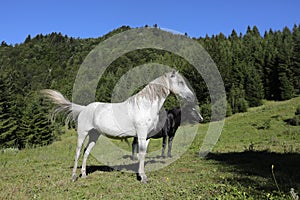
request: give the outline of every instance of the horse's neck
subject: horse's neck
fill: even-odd
[[[176,124],[178,124],[179,123],[180,125],[182,113],[181,110],[181,108],[177,107],[178,108],[172,109],[170,113],[172,113],[173,116]]]
[[[145,87],[139,92],[135,95],[130,98],[131,102],[132,100],[138,105],[142,102],[148,101],[150,105],[153,105],[155,104],[159,107],[157,108],[160,109],[168,95],[170,94],[168,81],[165,79],[166,78],[162,76],[152,81]]]
[[[154,84],[158,84],[165,87],[168,87],[168,80],[164,77],[166,76],[161,76],[157,78],[150,82],[149,84],[156,83]]]
[[[152,84],[156,87],[160,89],[157,90],[160,90],[162,94],[163,95],[159,96],[159,100],[158,98],[159,103],[158,110],[160,110],[164,103],[164,102],[169,94],[170,94],[169,85],[169,83],[167,79],[163,76],[160,77],[152,81],[151,84]]]

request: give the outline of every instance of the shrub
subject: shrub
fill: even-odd
[[[296,110],[295,115],[300,115],[300,105],[299,105]]]
[[[296,115],[295,117],[289,120],[289,124],[295,126],[300,126],[300,115]]]

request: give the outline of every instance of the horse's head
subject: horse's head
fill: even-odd
[[[182,109],[183,122],[184,121],[186,121],[190,123],[199,123],[203,121],[203,117],[201,115],[198,111],[198,105],[197,107],[195,103],[189,103],[185,105]]]
[[[183,77],[177,72],[173,71],[173,72],[166,73],[165,75],[167,78],[169,82],[169,90],[175,94],[176,94],[185,99],[191,102],[195,100],[195,97],[193,93],[189,88],[186,83]]]

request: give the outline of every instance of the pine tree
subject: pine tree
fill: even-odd
[[[245,112],[247,111],[248,107],[248,103],[245,98],[245,91],[243,88],[242,84],[238,85],[233,84],[230,90],[228,97],[229,103],[231,107],[232,111],[232,113]]]
[[[21,130],[19,136],[22,140],[22,147],[31,146],[46,145],[51,143],[55,138],[53,126],[49,118],[48,105],[38,94],[32,93],[27,99],[28,103],[23,113],[22,124]]]
[[[294,88],[296,93],[299,94],[300,94],[300,25],[296,26],[297,25],[294,25],[293,32],[293,45],[292,62],[292,70],[294,78]]]
[[[294,94],[293,79],[293,74],[291,69],[292,65],[292,56],[293,52],[292,45],[292,36],[290,30],[286,27],[285,27],[282,33],[277,36],[279,37],[278,44],[278,56],[276,62],[278,82],[278,92],[276,96],[278,97],[278,100],[286,100],[292,98]]]
[[[12,94],[13,96],[13,94],[10,89],[8,78],[5,74],[0,74],[0,89],[1,93],[0,98],[0,148],[13,147],[18,147],[17,143],[18,143],[16,132],[17,132],[18,125],[16,120],[14,117],[14,109],[13,111],[14,105]]]
[[[256,70],[255,70],[254,67],[250,68],[245,78],[245,99],[249,102],[249,106],[252,107],[262,105],[262,100],[264,97],[264,90],[261,78]]]
[[[274,32],[270,28],[269,32],[265,32],[264,37],[264,39],[262,44],[264,51],[264,62],[262,80],[263,78],[264,91],[264,95],[266,99],[274,99],[274,94],[276,93],[277,89],[275,84],[276,80],[276,77],[275,62],[277,54],[277,50],[275,47],[274,36]]]

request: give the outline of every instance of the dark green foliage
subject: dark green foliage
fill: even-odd
[[[16,135],[18,126],[18,122],[17,118],[19,115],[19,111],[17,105],[16,96],[18,95],[14,95],[15,90],[14,89],[14,83],[12,82],[13,78],[13,72],[8,72],[4,71],[0,73],[0,91],[1,95],[0,96],[0,148],[7,147],[17,147],[18,139]]]
[[[4,40],[0,46],[0,148],[13,147],[23,148],[23,147],[49,144],[61,134],[57,131],[64,122],[63,117],[59,117],[54,124],[50,124],[48,112],[51,107],[39,97],[38,90],[48,88],[58,90],[71,100],[73,85],[80,65],[91,50],[102,41],[131,27],[123,26],[97,39],[81,39],[64,36],[60,33],[53,33],[46,35],[40,34],[34,37],[29,34],[23,44],[8,45]],[[295,25],[292,31],[285,27],[282,31],[267,31],[262,37],[257,27],[248,27],[245,35],[237,34],[234,29],[228,38],[223,33],[210,37],[200,38],[196,40],[206,49],[216,64],[224,81],[227,98],[227,116],[240,112],[246,112],[248,107],[261,105],[263,99],[274,100],[285,100],[300,94],[300,25]],[[126,54],[115,60],[106,70],[100,80],[97,89],[96,100],[108,102],[124,100],[125,96],[120,95],[112,99],[112,93],[121,77],[130,70],[147,63],[159,63],[179,70],[185,77],[196,93],[201,112],[206,122],[220,119],[211,119],[211,108],[209,92],[206,85],[201,76],[186,60],[169,52],[155,49],[141,49]],[[165,109],[180,105],[178,98],[172,95],[165,102]],[[140,80],[136,79],[133,94],[125,94],[131,96],[143,86],[137,85]],[[85,99],[86,89],[82,88],[81,98]]]
[[[297,28],[296,24],[293,29],[292,38],[293,36],[293,48],[292,61],[292,65],[291,69],[294,77],[293,81],[295,92],[295,93],[299,94],[300,92],[300,24]]]
[[[49,105],[39,94],[33,93],[25,99],[29,102],[25,108],[22,114],[22,125],[19,127],[21,131],[19,132],[18,136],[23,139],[22,142],[19,142],[19,148],[22,148],[26,146],[46,145],[52,142],[59,135],[55,135],[54,124],[51,124],[49,117]]]
[[[222,76],[225,86],[227,94],[227,98],[232,109],[232,113],[241,112],[249,106],[256,106],[261,105],[264,98],[271,100],[284,100],[289,99],[299,94],[300,84],[299,86],[300,74],[300,26],[295,25],[292,32],[286,27],[282,31],[275,31],[271,30],[265,33],[263,38],[255,25],[253,28],[248,27],[245,35],[238,35],[234,29],[231,34],[227,39],[222,33],[211,37],[199,38],[198,40],[210,54],[217,65]]]
[[[248,105],[248,104],[245,98],[245,92],[242,85],[241,84],[238,86],[233,85],[228,95],[228,100],[230,104],[232,111],[232,113],[245,112],[247,111]]]
[[[232,109],[230,104],[228,102],[227,104],[226,113],[226,117],[228,117],[232,115]]]
[[[300,115],[297,115],[289,121],[290,124],[294,126],[300,126]]]
[[[0,98],[0,148],[13,146],[13,147],[17,146],[18,139],[16,135],[17,131],[18,122],[17,121],[16,116],[18,112],[16,107],[12,89],[12,85],[9,79],[9,76],[3,72],[3,73],[0,74],[0,89],[1,93]]]
[[[296,110],[295,115],[300,115],[300,105],[299,105]]]
[[[278,79],[279,99],[282,100],[286,100],[291,98],[294,96],[294,92],[293,81],[294,77],[292,72],[292,68],[293,44],[292,35],[289,29],[287,27],[283,29],[282,35],[278,35],[278,40],[277,38],[278,46],[278,56],[276,60],[277,62],[278,68],[277,66]]]
[[[211,120],[211,105],[207,103],[203,104],[200,106],[200,112],[203,118],[203,121],[204,123],[212,121]]]
[[[287,122],[291,125],[296,126],[300,126],[300,106],[298,106],[295,112],[295,116],[291,119],[288,119]]]
[[[262,100],[264,97],[264,91],[263,84],[261,78],[255,69],[252,68],[246,75],[245,80],[245,101],[246,99],[248,103],[249,101],[249,106],[252,107],[262,105]]]

